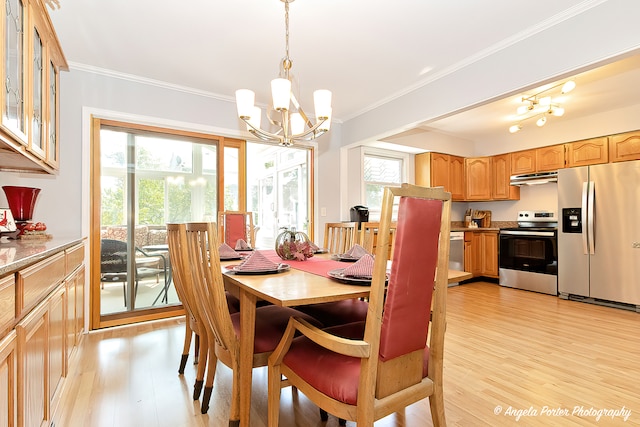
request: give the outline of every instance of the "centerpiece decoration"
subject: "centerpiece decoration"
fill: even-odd
[[[313,247],[308,236],[303,232],[297,231],[294,229],[283,228],[283,231],[276,237],[275,248],[277,255],[284,260],[296,260],[303,261],[313,256],[314,252]]]

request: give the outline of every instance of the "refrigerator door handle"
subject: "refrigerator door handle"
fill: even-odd
[[[587,228],[588,236],[589,254],[592,255],[595,253],[595,235],[594,231],[595,215],[595,182],[590,180],[589,185],[587,213]]]
[[[588,200],[589,186],[589,182],[583,182],[582,197],[581,222],[583,226],[583,229],[581,234],[582,240],[583,254],[588,255],[588,231],[586,226],[588,222]]]

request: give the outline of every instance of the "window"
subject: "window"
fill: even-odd
[[[401,158],[396,158],[382,155],[365,153],[364,158],[364,175],[365,205],[370,209],[370,220],[372,211],[375,216],[379,215],[382,201],[384,187],[391,186],[399,186],[403,182],[404,160]]]

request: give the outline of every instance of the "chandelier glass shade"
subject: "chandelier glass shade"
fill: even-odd
[[[325,89],[316,90],[314,94],[315,124],[310,120],[300,105],[293,91],[291,70],[292,62],[289,56],[289,4],[295,0],[281,0],[285,5],[286,46],[285,51],[285,56],[281,64],[279,77],[271,81],[271,88],[272,102],[268,107],[266,115],[271,125],[277,128],[276,132],[271,132],[261,129],[262,109],[255,105],[255,93],[248,89],[240,89],[236,91],[236,100],[238,117],[245,122],[248,131],[261,140],[278,144],[284,146],[291,146],[297,141],[311,141],[330,130],[332,110],[331,105],[332,92]]]
[[[540,96],[546,94],[554,89],[561,87],[560,94],[563,95],[574,89],[576,85],[572,79],[564,83],[558,84],[543,90],[533,95],[526,95],[521,97],[522,104],[516,108],[516,113],[519,118],[518,123],[509,127],[510,133],[516,133],[522,129],[522,123],[527,120],[536,119],[536,126],[541,127],[547,123],[547,117],[550,115],[557,117],[563,116],[565,112],[565,108],[555,99],[550,95]]]

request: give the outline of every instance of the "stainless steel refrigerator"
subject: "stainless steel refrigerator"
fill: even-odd
[[[560,219],[558,234],[558,290],[561,297],[566,298],[574,296],[591,299],[595,302],[613,302],[637,306],[635,311],[640,311],[640,160],[583,167],[562,169],[558,172],[558,212]]]

